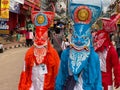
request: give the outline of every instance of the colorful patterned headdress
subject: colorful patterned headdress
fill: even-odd
[[[69,61],[70,69],[74,75],[79,73],[86,65],[88,61],[90,54],[92,45],[91,38],[91,27],[92,25],[100,15],[102,10],[101,7],[102,7],[102,3],[101,0],[70,0],[69,11],[70,16],[73,23],[73,31],[71,43],[72,43],[70,51],[69,59],[70,59]],[[75,76],[76,79],[79,77]]]
[[[55,14],[55,11],[54,13],[55,10],[53,5],[52,4],[53,8],[54,11],[34,11],[34,9],[32,9],[32,20],[35,25],[36,30],[35,31],[35,40],[34,41],[35,45],[39,45],[37,46],[45,44],[46,46],[47,42],[48,35],[47,31],[48,33],[48,28],[49,28],[54,18]]]
[[[96,51],[103,51],[105,47],[108,47],[111,42],[109,35],[110,33],[116,31],[117,29],[117,25],[116,25],[119,18],[120,18],[120,14],[115,15],[111,16],[111,18],[101,18],[101,19],[103,23],[103,29],[96,32],[95,36],[94,37],[94,46]]]
[[[104,47],[108,47],[111,41],[110,40],[108,32],[107,32],[104,30],[100,30],[96,32],[94,36],[94,45],[95,51],[102,51],[106,48]]]
[[[103,23],[103,29],[108,32],[108,33],[113,32],[117,30],[117,25],[116,25],[119,18],[120,18],[120,14],[116,14],[118,15],[112,15],[111,18],[101,18],[101,19]]]

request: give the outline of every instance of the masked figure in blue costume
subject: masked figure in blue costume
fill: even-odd
[[[102,90],[101,77],[100,67],[99,58],[97,54],[96,54],[92,45],[92,41],[90,29],[92,24],[97,20],[100,15],[102,10],[102,5],[101,0],[70,0],[69,3],[69,12],[71,19],[73,22],[73,31],[71,41],[71,46],[62,52],[61,59],[61,63],[58,75],[56,81],[56,90],[66,90],[68,89],[64,87],[68,87],[69,85],[66,86],[66,81],[68,80],[70,84],[70,81],[68,77],[72,75],[75,81],[75,85],[71,86],[72,87],[68,90]],[[74,83],[74,82],[72,83],[73,85]]]

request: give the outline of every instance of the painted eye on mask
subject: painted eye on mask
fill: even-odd
[[[87,39],[87,36],[83,36],[82,39]]]

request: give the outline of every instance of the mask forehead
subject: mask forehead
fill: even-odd
[[[71,0],[72,3],[77,4],[82,4],[80,3],[87,5],[92,5],[101,7],[101,5],[102,1],[100,0],[91,0],[93,1],[89,0]]]
[[[85,6],[81,4],[77,5],[79,4],[72,4],[70,7],[70,11],[71,15],[70,13],[72,20],[75,22],[73,23],[86,24],[93,24],[100,15],[101,13],[101,8],[97,6],[91,6],[89,5]]]
[[[79,36],[83,35],[90,36],[90,29],[89,31],[90,26],[88,25],[84,26],[86,25],[74,25],[73,31],[73,35],[78,34]]]
[[[40,12],[41,13],[38,13],[35,17],[35,21],[34,22],[36,26],[44,26],[48,24],[48,20],[46,15],[45,14]]]
[[[91,0],[93,1],[89,0],[70,0],[69,8],[69,12],[71,16],[72,20],[73,18],[74,23],[77,23],[82,24],[80,23],[85,24],[93,24],[100,15],[102,11],[102,1],[100,0]],[[78,20],[75,19],[78,18]],[[82,8],[83,7],[85,8]],[[83,20],[85,21],[82,21]]]

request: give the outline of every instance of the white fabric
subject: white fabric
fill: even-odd
[[[21,4],[24,4],[24,0],[13,0]],[[12,0],[10,0],[10,1],[11,1]]]
[[[61,46],[63,50],[67,48],[68,45],[69,47],[70,43],[68,42],[63,41]]]
[[[102,51],[104,52],[98,52],[100,60],[100,67],[101,71],[106,72],[106,60],[107,54],[107,50]]]
[[[113,86],[108,86],[108,90],[113,90]]]
[[[41,74],[40,70],[41,72],[40,67],[39,65],[35,65],[32,70],[32,79],[31,77],[32,81],[32,85],[30,89],[31,90],[43,90],[44,84],[44,78],[45,74]]]
[[[113,86],[111,85],[109,85],[108,88],[108,90],[113,90]],[[102,90],[104,90],[104,87],[102,87]]]
[[[83,86],[83,81],[81,75],[83,73],[81,73],[78,79],[78,81],[75,86],[74,89],[75,90],[83,90],[83,89],[82,86],[83,88],[82,84]]]

